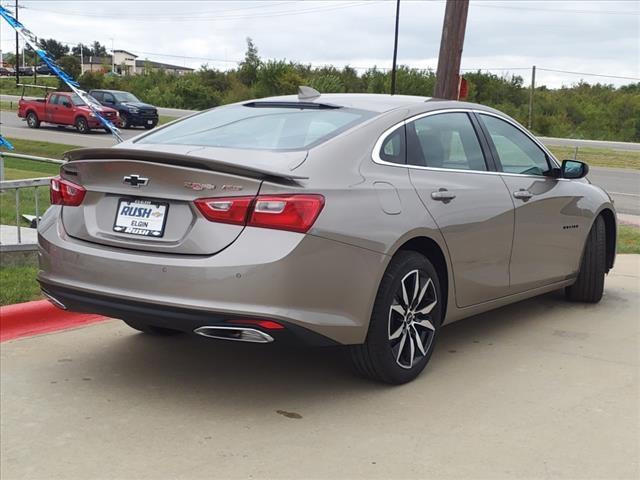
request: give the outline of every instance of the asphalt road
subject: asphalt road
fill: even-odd
[[[512,479],[639,478],[640,368],[640,256],[619,256],[615,270],[607,277],[605,298],[597,306],[566,302],[560,294],[550,294],[478,316],[444,327],[429,367],[414,383],[393,388],[354,377],[345,367],[339,350],[287,350],[274,345],[248,345],[189,337],[155,338],[136,333],[117,320],[70,331],[3,343],[0,352],[0,405],[2,413],[1,474],[2,479],[165,478],[331,478],[335,479],[462,478]]]
[[[640,170],[620,169],[613,168],[591,167],[588,177],[592,183],[600,186],[610,194],[614,200],[616,209],[620,213],[635,215],[640,215]]]
[[[73,127],[60,128],[56,126],[43,124],[38,130],[29,129],[24,121],[18,117],[14,112],[0,111],[0,133],[5,136],[30,140],[36,140],[68,144],[83,147],[108,147],[116,143],[113,137],[102,130],[96,130],[84,135],[77,133]],[[589,179],[612,194],[620,213],[640,215],[640,171],[592,167]],[[141,128],[122,130],[122,135],[126,140],[146,131]],[[640,144],[628,144],[635,145],[640,149]],[[559,139],[564,142],[569,140]],[[618,144],[619,142],[608,142]]]

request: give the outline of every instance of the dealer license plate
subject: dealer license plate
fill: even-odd
[[[143,236],[149,236],[159,238],[163,236],[166,220],[168,208],[168,204],[142,200],[134,200],[120,199],[118,205],[118,210],[113,230],[117,232]]]

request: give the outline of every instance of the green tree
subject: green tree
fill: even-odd
[[[69,47],[56,40],[52,38],[53,39],[41,39],[38,43],[40,48],[44,50],[55,60],[57,60],[62,57],[69,53]]]
[[[258,70],[262,64],[262,62],[258,54],[258,50],[251,38],[247,37],[246,41],[247,43],[247,48],[244,60],[239,65],[239,70],[238,74],[239,78],[245,85],[250,86],[257,81]]]

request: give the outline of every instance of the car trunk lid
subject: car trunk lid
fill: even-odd
[[[87,241],[120,248],[176,254],[209,255],[217,253],[233,243],[243,230],[244,226],[209,222],[203,217],[193,203],[198,198],[257,195],[263,181],[291,184],[302,179],[289,173],[235,163],[229,154],[224,161],[224,151],[205,157],[173,152],[117,148],[102,149],[85,149],[69,152],[66,156],[69,161],[60,169],[62,177],[85,188],[87,192],[83,203],[78,207],[62,207],[62,219],[65,230],[70,236]],[[253,152],[257,164],[266,165],[266,160],[260,155],[268,152]]]

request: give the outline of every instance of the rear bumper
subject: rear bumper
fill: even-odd
[[[310,235],[257,228],[247,228],[232,245],[213,256],[163,254],[136,251],[100,245],[69,237],[60,224],[60,207],[51,207],[39,225],[39,281],[48,292],[70,297],[69,310],[102,314],[120,318],[146,320],[150,325],[162,320],[162,326],[186,331],[193,330],[192,315],[199,321],[236,317],[273,320],[307,330],[340,344],[362,343],[365,339],[375,295],[388,259],[384,255],[342,243]]]
[[[193,333],[198,328],[208,326],[228,326],[239,327],[246,317],[178,307],[171,307],[138,301],[125,300],[115,297],[81,291],[49,284],[44,281],[40,281],[41,287],[44,293],[55,300],[54,305],[63,306],[70,311],[84,313],[92,313],[119,319],[151,323],[155,326],[179,330],[188,333]],[[253,324],[244,324],[248,327],[265,332],[278,343],[293,344],[302,344],[310,346],[336,346],[336,342],[312,331],[291,323],[279,321],[286,328],[282,329],[263,329]]]

